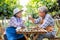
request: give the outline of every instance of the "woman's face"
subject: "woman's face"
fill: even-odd
[[[19,18],[23,17],[22,16],[22,12],[19,12],[15,15]]]

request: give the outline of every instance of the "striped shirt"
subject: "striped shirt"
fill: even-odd
[[[24,27],[24,20],[23,22],[22,18],[20,18],[12,17],[9,22],[9,26],[20,27]]]
[[[54,26],[54,19],[50,16],[52,15],[46,14],[46,16],[45,16],[43,24],[39,24],[39,27],[44,28],[45,28],[50,25],[50,26]],[[43,19],[40,17],[37,19],[36,19],[34,23],[37,24]]]

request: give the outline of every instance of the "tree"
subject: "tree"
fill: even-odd
[[[6,16],[8,18],[10,18],[13,14],[13,9],[17,7],[21,8],[23,7],[19,4],[17,4],[17,1],[19,0],[0,0],[0,16],[2,19]]]
[[[37,11],[40,6],[47,6],[47,7],[49,11],[49,12],[52,16],[56,14],[56,12],[58,12],[60,10],[58,5],[57,0],[35,0],[37,1],[33,0],[29,0],[31,1],[27,4],[27,13],[29,13],[33,15],[35,19],[36,17],[37,19],[38,14],[37,16],[38,11]]]

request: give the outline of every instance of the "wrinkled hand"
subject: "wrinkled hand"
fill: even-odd
[[[48,27],[46,29],[48,32],[52,32],[54,28],[52,27]]]
[[[31,20],[33,19],[32,16],[29,16],[28,19]]]
[[[25,27],[21,27],[21,29],[25,29]]]

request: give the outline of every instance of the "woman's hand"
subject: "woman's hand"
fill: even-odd
[[[21,27],[21,29],[25,29],[25,27]]]
[[[24,20],[21,22],[24,23],[26,21]]]

